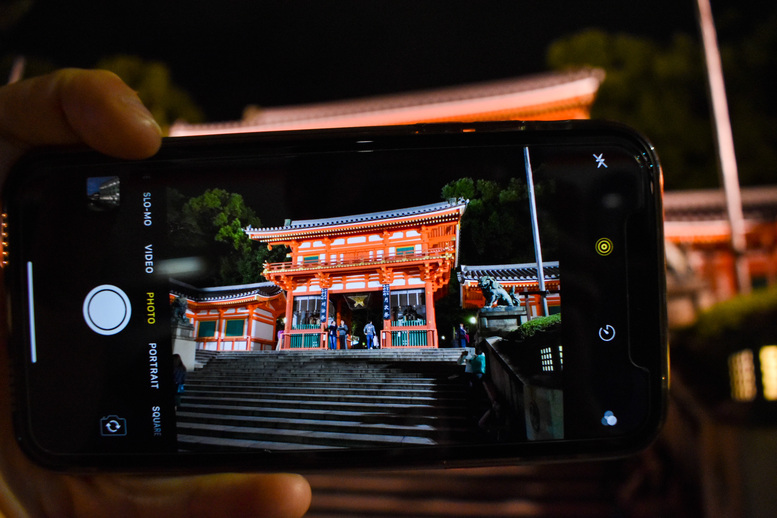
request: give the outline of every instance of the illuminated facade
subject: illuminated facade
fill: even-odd
[[[184,317],[193,325],[193,336],[197,349],[220,351],[236,351],[269,350],[274,348],[277,340],[275,334],[276,322],[283,314],[286,304],[285,295],[277,286],[269,282],[223,287],[199,288],[173,280],[170,295],[171,306],[175,308],[177,299],[185,300],[185,305],[180,305],[185,311]]]
[[[460,222],[467,205],[466,200],[451,200],[433,204],[383,212],[322,219],[289,221],[282,227],[254,229],[245,229],[248,236],[271,247],[286,246],[290,251],[287,262],[265,265],[263,276],[286,292],[285,322],[283,348],[323,348],[327,346],[326,325],[329,320],[343,321],[353,330],[352,311],[379,303],[383,320],[373,323],[379,332],[381,347],[438,347],[439,341],[435,324],[434,302],[444,294],[456,265]]]
[[[526,320],[543,315],[542,293],[540,289],[536,262],[520,264],[471,266],[462,265],[457,275],[460,284],[461,302],[462,308],[480,309],[486,305],[486,300],[479,286],[480,277],[487,276],[497,280],[503,288],[509,292],[513,291],[520,300],[521,305],[526,311]],[[546,298],[549,314],[559,313],[561,308],[560,281],[560,270],[558,262],[543,262],[543,271],[545,284]]]
[[[723,190],[670,191],[664,194],[665,221],[664,226],[669,271],[668,282],[670,315],[675,324],[690,323],[698,310],[705,308],[717,302],[729,299],[738,293],[735,255],[731,248],[730,228],[727,220]],[[777,284],[777,187],[773,186],[743,187],[741,192],[747,247],[743,257],[753,289]]]

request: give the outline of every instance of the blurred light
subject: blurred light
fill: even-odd
[[[753,359],[753,352],[747,349],[733,354],[728,358],[731,389],[731,397],[736,401],[750,401],[754,400],[757,394],[755,371]]]
[[[207,270],[207,263],[202,257],[184,257],[162,260],[158,261],[156,269],[157,273],[165,276],[180,277],[195,275],[199,274]]]
[[[764,399],[771,401],[777,400],[777,346],[773,345],[771,346],[765,346],[760,349],[759,356],[761,367],[762,380],[764,395]]]
[[[540,353],[542,370],[545,372],[553,372],[554,370],[552,354],[552,348],[548,347],[541,350]]]
[[[469,318],[469,323],[473,324],[473,325],[477,323],[477,318],[474,316],[473,316]]]

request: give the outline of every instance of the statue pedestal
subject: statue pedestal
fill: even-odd
[[[179,354],[188,371],[193,371],[195,366],[195,359],[196,343],[193,337],[194,325],[188,322],[174,321],[171,324],[171,333],[173,350],[173,354]]]
[[[526,318],[526,309],[516,306],[498,306],[491,308],[481,308],[478,312],[478,326],[482,337],[485,336],[490,332],[502,332],[504,333],[516,330]]]

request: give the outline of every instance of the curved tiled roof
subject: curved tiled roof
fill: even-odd
[[[666,222],[691,221],[725,221],[727,217],[725,194],[722,189],[707,189],[709,190],[666,191],[663,196],[663,204]],[[777,186],[759,186],[757,187],[742,187],[741,192],[742,209],[746,219],[757,221],[777,221]]]
[[[488,276],[492,277],[498,281],[514,281],[537,280],[537,267],[536,263],[523,263],[521,264],[493,265],[482,265],[472,266],[462,265],[458,276],[459,282],[472,281],[476,281],[482,276]],[[560,276],[559,262],[543,262],[543,270],[546,280],[558,280]]]
[[[466,85],[362,98],[283,107],[247,108],[242,120],[221,123],[199,124],[175,123],[170,130],[170,136],[180,136],[248,132],[407,124],[426,122],[516,119],[536,119],[540,113],[546,115],[540,118],[547,119],[548,113],[582,107],[587,112],[604,78],[604,71],[596,68],[583,68]],[[566,112],[562,118],[571,118]]]
[[[372,223],[378,223],[382,225],[391,225],[393,220],[400,221],[408,217],[432,215],[438,212],[453,209],[463,212],[469,200],[457,199],[425,205],[379,212],[306,220],[293,220],[281,227],[271,227],[256,229],[250,227],[245,230],[249,235],[255,235],[262,234],[267,236],[292,233],[296,231],[309,231],[334,227],[344,227]]]
[[[226,301],[251,297],[271,298],[281,293],[282,290],[272,282],[264,282],[249,284],[215,287],[199,288],[170,278],[171,286],[170,293],[177,296],[183,296],[193,301],[200,302],[213,302]]]

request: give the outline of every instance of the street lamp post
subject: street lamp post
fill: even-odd
[[[528,147],[524,147],[524,158],[527,180],[527,188],[528,188],[531,223],[535,252],[535,259],[536,263],[539,289],[541,297],[543,316],[548,316],[549,313],[547,301],[547,294],[545,286],[542,251],[541,246],[535,195],[532,169]]]
[[[731,236],[731,244],[735,257],[738,288],[740,293],[750,292],[750,277],[746,261],[746,240],[737,165],[722,68],[715,27],[709,0],[697,0],[698,12],[706,65],[721,177],[723,184]]]

